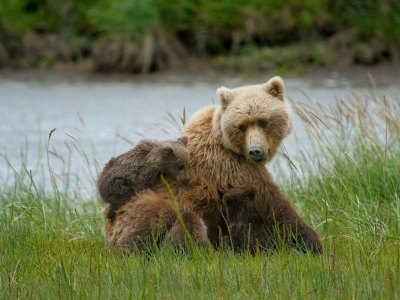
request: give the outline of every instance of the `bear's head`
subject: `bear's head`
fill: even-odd
[[[270,161],[276,153],[283,139],[291,132],[293,125],[293,118],[292,111],[288,102],[285,98],[285,89],[283,81],[280,77],[274,77],[264,84],[247,86],[234,89],[230,89],[222,87],[217,90],[220,105],[215,112],[213,119],[213,132],[221,137],[221,143],[227,148],[240,155],[244,156],[250,161],[259,164],[264,164]]]
[[[161,173],[166,176],[177,180],[181,182],[188,182],[190,179],[189,170],[189,166],[190,156],[189,151],[187,147],[188,139],[185,135],[175,140],[165,141],[165,144],[161,150],[161,164],[163,167]]]

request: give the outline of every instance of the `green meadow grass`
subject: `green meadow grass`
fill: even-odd
[[[300,142],[296,156],[276,163],[287,163],[289,168],[283,168],[276,174],[283,189],[299,212],[321,235],[326,252],[319,256],[283,249],[273,252],[260,252],[255,255],[233,253],[223,249],[216,251],[206,248],[176,252],[167,247],[155,251],[150,255],[136,253],[129,256],[120,255],[106,249],[102,232],[101,204],[92,199],[71,199],[54,184],[52,192],[46,192],[36,186],[34,178],[26,175],[23,181],[17,179],[15,186],[0,186],[0,299],[7,299],[395,299],[399,299],[400,292],[400,99],[388,100],[377,92],[366,92],[339,99],[336,105],[328,107],[316,102],[311,106],[299,105],[295,107],[310,135],[311,146],[303,149]]]

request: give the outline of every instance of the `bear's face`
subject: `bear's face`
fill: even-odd
[[[222,144],[238,154],[244,156],[250,161],[259,164],[264,164],[270,161],[275,154],[282,141],[291,131],[293,124],[293,118],[291,109],[289,104],[284,97],[285,90],[283,80],[279,77],[274,77],[264,84],[243,87],[231,90],[224,87],[219,88],[217,92],[221,106],[216,111],[213,120],[213,128],[218,127],[222,136]]]
[[[162,174],[168,177],[173,178],[181,182],[188,182],[190,179],[189,171],[189,167],[190,155],[187,146],[188,139],[184,136],[171,143],[171,145],[165,146],[162,150],[162,161],[163,169]]]

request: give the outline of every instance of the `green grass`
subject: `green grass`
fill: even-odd
[[[214,251],[202,248],[195,251],[174,252],[168,247],[156,251],[149,257],[144,254],[120,255],[106,249],[102,233],[101,205],[93,200],[81,201],[69,198],[54,185],[52,192],[43,192],[27,175],[23,184],[19,181],[13,186],[2,186],[0,196],[0,299],[243,299],[398,299],[400,291],[400,148],[399,98],[385,102],[379,92],[353,94],[335,106],[325,107],[317,103],[311,108],[304,105],[295,107],[310,133],[311,146],[304,150],[299,143],[299,153],[291,159],[296,168],[289,163],[289,174],[278,174],[285,191],[301,214],[321,234],[325,250],[324,255],[316,256],[283,249],[278,252],[239,255],[226,250]]]

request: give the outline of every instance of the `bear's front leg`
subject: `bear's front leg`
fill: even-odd
[[[323,246],[320,240],[318,233],[306,223],[285,198],[278,187],[274,184],[271,184],[265,185],[264,193],[257,192],[255,199],[255,204],[263,219],[267,228],[278,235],[278,238],[284,241],[289,246],[295,247],[304,252],[310,251],[316,254],[323,254]]]

